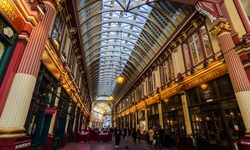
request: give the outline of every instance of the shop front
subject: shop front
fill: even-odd
[[[170,98],[163,101],[162,100],[163,114],[163,118],[165,134],[165,139],[164,146],[169,147],[176,147],[180,148],[182,147],[186,147],[186,131],[185,122],[182,104],[181,95],[179,94],[176,95],[171,97]]]
[[[158,103],[154,103],[156,104],[153,104],[147,107],[147,111],[148,123],[148,128],[156,126],[156,128],[159,124],[159,114],[158,107]]]
[[[230,80],[229,76],[227,74],[225,75],[210,81],[201,84],[197,86],[186,91],[190,116],[191,123],[193,134],[192,136],[195,140],[197,145],[194,146],[200,149],[229,149],[233,149],[236,147],[238,148],[237,142],[240,136],[244,136],[245,129],[244,124],[235,96]]]

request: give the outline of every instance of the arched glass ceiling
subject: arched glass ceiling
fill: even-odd
[[[98,99],[102,96],[112,94],[115,98],[119,98],[124,90],[125,89],[129,90],[134,81],[138,78],[140,74],[161,49],[165,43],[191,11],[194,6],[163,0],[165,1],[153,0],[77,0],[77,5],[82,43],[86,64],[86,68],[88,83],[92,100]],[[120,74],[125,77],[125,82],[120,85],[116,83],[115,78]]]

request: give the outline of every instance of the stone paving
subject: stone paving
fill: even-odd
[[[59,150],[116,150],[115,147],[114,137],[113,140],[108,142],[91,142],[91,141],[87,143],[85,142],[73,143],[69,143],[64,147],[66,148],[62,148]],[[128,149],[135,150],[154,150],[154,148],[150,147],[150,146],[147,142],[143,141],[135,143],[130,138],[126,143],[125,139],[121,138],[121,140],[119,146],[119,150],[124,150]],[[173,149],[168,149],[164,148],[161,150],[175,150]],[[125,147],[127,144],[128,148]]]

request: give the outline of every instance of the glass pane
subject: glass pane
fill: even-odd
[[[232,97],[234,97],[234,91],[230,81],[229,76],[225,76],[223,77],[222,77],[218,79],[216,79],[217,88],[219,93],[220,98],[222,99]]]
[[[190,91],[187,91],[188,98],[188,102],[189,106],[192,106],[200,104],[199,103],[199,96],[195,88],[192,89],[188,90]]]
[[[194,64],[197,64],[199,62],[198,57],[196,51],[195,44],[193,43],[191,44],[190,45],[192,57]]]
[[[206,55],[208,58],[211,54],[212,55],[213,52],[211,47],[209,37],[207,33],[207,31],[205,27],[206,26],[202,26],[200,30],[201,32],[202,39],[205,47],[204,46],[205,49]]]
[[[171,75],[171,79],[174,79],[175,78],[174,69],[172,58],[173,57],[169,57],[170,71]]]
[[[185,59],[187,69],[191,68],[191,63],[190,59],[189,52],[187,45],[188,44],[183,44],[183,51]]]
[[[5,47],[4,47],[3,43],[0,42],[0,63],[3,56]]]
[[[249,20],[250,20],[250,1],[248,0],[240,0],[244,10],[245,10],[245,12]]]

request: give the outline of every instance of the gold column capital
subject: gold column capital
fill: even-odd
[[[222,29],[224,29],[228,31],[231,31],[232,29],[229,25],[229,23],[228,22],[224,23],[226,22],[220,22],[217,26],[213,26],[215,27],[210,31],[212,35],[212,36],[216,37],[221,33]]]
[[[62,11],[63,8],[61,4],[63,2],[65,2],[65,0],[55,0],[58,11]]]

